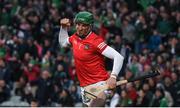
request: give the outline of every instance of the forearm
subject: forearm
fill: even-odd
[[[113,68],[111,74],[118,76],[119,73],[122,67],[123,63],[124,57],[115,50],[109,46],[107,46],[107,48],[101,53],[106,57],[114,60],[113,63]]]
[[[58,39],[59,40],[59,44],[63,47],[66,47],[69,43],[68,38],[69,38],[67,30],[67,28],[62,28],[62,26],[61,26]]]

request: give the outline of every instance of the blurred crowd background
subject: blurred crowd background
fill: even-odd
[[[114,48],[124,56],[125,58],[123,67],[119,75],[119,80],[129,79],[150,71],[158,66],[160,70],[161,75],[155,77],[133,82],[116,88],[115,93],[112,98],[107,100],[106,106],[126,106],[130,107],[135,106],[144,106],[150,107],[154,106],[158,107],[167,106],[180,106],[180,21],[180,0],[0,0],[0,106],[61,106],[65,107],[82,106],[79,83],[76,76],[76,71],[74,65],[74,61],[71,50],[70,48],[61,48],[58,42],[58,34],[60,29],[59,22],[60,19],[66,17],[71,19],[73,25],[73,19],[77,12],[85,10],[93,13],[95,19],[93,28],[95,32],[104,38],[108,45]],[[113,63],[112,60],[106,59],[106,67],[108,71],[111,71]],[[69,31],[69,35],[73,34],[75,30],[73,26]]]

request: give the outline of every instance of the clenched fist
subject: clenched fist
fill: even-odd
[[[68,18],[64,18],[60,20],[60,24],[63,28],[70,27],[71,24],[69,19]]]

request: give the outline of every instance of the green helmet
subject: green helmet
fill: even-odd
[[[77,23],[78,22],[86,24],[93,24],[94,20],[92,13],[85,11],[81,12],[79,12],[75,17],[74,22]]]

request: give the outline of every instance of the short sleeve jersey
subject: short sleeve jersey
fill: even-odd
[[[69,39],[70,44],[71,42],[74,57],[76,70],[78,79],[81,87],[96,83],[100,81],[103,81],[108,79],[109,75],[107,71],[105,69],[104,58],[102,54],[101,54],[107,46],[107,45],[101,37],[92,32],[84,39],[79,38],[76,34],[73,34]]]

